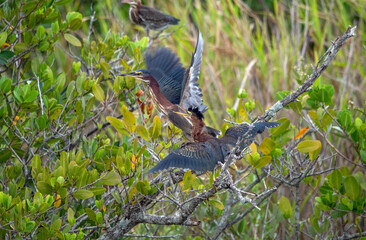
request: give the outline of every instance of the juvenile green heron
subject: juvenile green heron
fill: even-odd
[[[148,37],[150,30],[159,30],[161,31],[170,25],[177,25],[180,20],[176,18],[166,14],[158,10],[141,4],[141,0],[137,0],[137,2],[130,0],[126,0],[121,2],[130,4],[129,13],[129,17],[131,22],[135,24],[140,25],[144,27]]]
[[[190,109],[192,114],[190,118],[193,125],[193,132],[192,130],[193,138],[198,142],[188,142],[183,144],[168,155],[153,168],[149,172],[149,174],[159,171],[171,168],[177,168],[190,169],[200,173],[209,171],[213,171],[218,162],[224,163],[225,158],[230,152],[230,148],[234,147],[242,137],[246,139],[254,140],[255,135],[263,133],[266,128],[271,128],[279,126],[282,123],[272,122],[257,122],[253,124],[244,123],[228,128],[225,134],[222,138],[216,138],[208,134],[204,131],[202,131],[205,127],[202,113],[196,109]],[[245,146],[240,146],[241,150]]]
[[[201,90],[197,81],[199,77],[200,66],[202,57],[203,45],[202,36],[197,26],[198,35],[196,48],[191,60],[191,66],[186,70],[182,65],[179,58],[172,52],[168,48],[160,47],[153,51],[149,50],[145,56],[146,69],[140,69],[130,73],[122,74],[122,76],[129,76],[147,82],[152,97],[157,106],[168,118],[174,125],[181,129],[184,135],[188,140],[193,141],[192,132],[192,126],[191,119],[179,113],[185,113],[189,109],[196,109],[202,114],[207,110],[207,106],[203,104]],[[215,137],[219,135],[219,131],[209,127],[205,127],[205,132]]]

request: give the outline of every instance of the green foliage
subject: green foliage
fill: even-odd
[[[365,186],[364,174],[360,172],[355,173],[357,177],[347,175],[349,174],[342,173],[342,171],[336,170],[327,176],[327,181],[320,187],[320,191],[321,195],[315,198],[316,200],[316,209],[323,211],[330,211],[330,216],[333,218],[340,218],[344,216],[349,213],[353,212],[357,214],[362,214],[366,204],[365,187],[361,188],[361,186]]]

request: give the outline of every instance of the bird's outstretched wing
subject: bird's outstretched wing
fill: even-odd
[[[194,54],[192,55],[191,64],[189,68],[188,68],[184,77],[182,86],[183,86],[181,97],[180,106],[185,109],[192,109],[197,108],[202,114],[207,110],[207,106],[203,105],[202,96],[202,92],[197,81],[199,80],[200,67],[202,59],[203,43],[203,39],[198,27],[196,23],[197,32],[198,30],[198,35],[197,42]]]
[[[149,172],[149,174],[159,171],[164,170],[171,168],[175,168],[190,169],[195,171],[200,172],[212,171],[215,167],[218,161],[223,162],[226,154],[225,150],[223,151],[218,143],[217,139],[213,139],[206,142],[189,142],[184,144],[180,147],[176,149],[161,161],[153,168]]]
[[[251,124],[245,123],[241,124],[228,128],[226,132],[221,141],[222,141],[231,146],[235,146],[239,139],[242,138],[253,138],[256,136],[255,135],[263,133],[267,128],[273,128],[278,126],[282,124],[283,123],[275,122],[258,122]]]
[[[145,56],[146,65],[147,69],[153,76],[157,80],[161,92],[171,103],[176,104],[180,103],[182,88],[182,83],[184,78],[185,70],[180,61],[179,57],[174,53],[168,49],[163,47],[159,47],[154,50],[148,50]]]

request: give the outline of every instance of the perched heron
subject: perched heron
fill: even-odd
[[[201,90],[198,83],[203,47],[203,41],[202,36],[197,25],[198,36],[195,51],[192,57],[190,67],[186,70],[182,65],[179,58],[172,52],[168,48],[160,47],[153,51],[149,50],[145,55],[146,69],[140,69],[130,73],[121,74],[124,76],[129,76],[147,82],[152,97],[157,106],[168,118],[174,125],[181,129],[184,135],[188,140],[193,141],[192,132],[192,124],[191,119],[180,113],[187,113],[187,109],[196,109],[202,114],[207,110],[207,106],[203,104]],[[207,126],[204,131],[215,138],[221,133],[217,130]]]
[[[197,142],[190,142],[184,143],[178,148],[173,151],[148,172],[150,174],[159,171],[171,168],[175,168],[190,169],[200,173],[209,171],[213,171],[218,162],[224,163],[225,158],[230,152],[230,148],[234,147],[243,138],[253,140],[255,135],[263,133],[266,128],[271,128],[279,126],[282,123],[272,122],[257,122],[253,124],[244,123],[228,128],[225,134],[222,138],[216,138],[208,134],[204,131],[205,125],[202,113],[196,109],[190,109],[192,114],[190,118],[193,125],[192,135]],[[241,150],[243,149],[243,141],[242,143]]]
[[[144,27],[148,37],[150,30],[156,30],[161,31],[170,25],[177,25],[180,20],[176,18],[166,14],[158,10],[141,4],[141,0],[137,0],[137,2],[130,0],[126,0],[121,2],[130,4],[129,13],[129,17],[131,22],[135,24],[140,25]]]

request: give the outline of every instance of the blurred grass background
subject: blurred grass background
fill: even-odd
[[[264,110],[276,101],[276,91],[292,91],[312,72],[311,65],[315,65],[336,37],[342,35],[349,25],[357,25],[357,37],[339,52],[338,56],[318,81],[331,84],[336,88],[335,103],[341,107],[345,101],[352,101],[355,106],[362,107],[365,103],[365,22],[366,0],[352,1],[341,0],[271,1],[243,1],[239,0],[209,1],[190,0],[186,1],[159,1],[149,0],[142,3],[181,19],[179,27],[170,27],[162,34],[168,37],[158,43],[173,50],[181,59],[185,67],[189,66],[191,57],[196,41],[196,33],[192,19],[197,22],[204,39],[203,61],[201,67],[200,83],[204,96],[204,101],[210,109],[206,117],[208,122],[215,127],[222,125],[222,119],[228,117],[225,110],[234,106],[240,86],[244,86],[250,97],[259,103]],[[106,34],[119,32],[133,38],[140,39],[146,35],[142,27],[134,26],[129,22],[128,15],[129,5],[112,0],[94,2],[94,8],[97,12],[95,25],[99,31],[101,40]],[[91,11],[87,4],[80,4],[80,11],[87,17]],[[245,77],[246,69],[251,61],[254,65],[250,70],[249,76]],[[282,111],[281,116],[291,117],[291,111]],[[256,108],[253,117],[261,114],[260,108]]]

